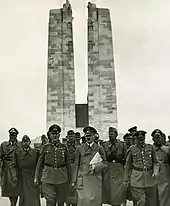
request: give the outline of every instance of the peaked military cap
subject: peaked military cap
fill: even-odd
[[[18,135],[19,133],[17,129],[15,128],[11,128],[9,131],[10,134],[14,134]]]
[[[76,138],[81,138],[81,134],[78,132],[76,132],[75,135]]]
[[[97,131],[94,127],[88,126],[84,128],[83,131],[85,134],[88,130],[89,131],[92,133],[97,134]]]
[[[22,139],[22,143],[24,141],[31,141],[29,137],[30,136],[24,135]]]
[[[117,135],[118,133],[117,129],[113,127],[109,127],[109,132],[115,132]]]
[[[130,133],[126,133],[123,137],[123,139],[126,139],[128,137],[132,139],[132,137]]]
[[[67,135],[74,135],[76,133],[72,130],[68,130],[70,131],[67,131]]]
[[[137,126],[135,126],[133,127],[128,129],[129,132],[137,131]]]
[[[59,125],[55,124],[51,125],[49,128],[49,132],[59,132],[60,134],[61,130],[61,129]]]
[[[155,133],[160,133],[162,135],[163,134],[161,130],[159,129],[154,129],[152,133],[151,134],[152,138],[153,137]]]
[[[141,134],[142,135],[146,135],[147,133],[147,132],[143,130],[140,130],[136,132],[135,135],[135,136],[139,136]]]

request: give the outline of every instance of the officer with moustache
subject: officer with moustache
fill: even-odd
[[[130,183],[132,195],[134,202],[139,206],[147,206],[145,205],[153,206],[157,206],[159,202],[157,194],[157,189],[156,185],[157,185],[156,177],[158,176],[159,168],[159,163],[156,154],[156,152],[153,146],[145,143],[145,138],[146,132],[141,130],[136,132],[136,142],[137,144],[130,147],[127,154],[125,169],[124,176],[125,183],[128,187],[128,183]]]
[[[21,143],[17,140],[18,130],[15,128],[11,128],[9,131],[9,141],[6,141],[1,144],[0,149],[1,170],[1,183],[2,197],[9,197],[11,206],[16,206],[19,194],[19,192],[17,182],[17,178],[15,177],[13,178],[11,174],[11,166],[13,159],[14,153],[21,148]]]
[[[43,148],[41,149],[40,154],[35,173],[35,181],[33,181],[37,184],[41,183],[42,192],[46,200],[46,205],[49,206],[56,206],[57,201],[58,202],[58,206],[63,206],[67,199],[68,198],[71,181],[71,167],[69,155],[68,151],[67,146],[61,143],[59,139],[61,130],[60,126],[56,124],[53,125],[49,127],[48,135],[49,143],[45,144]]]
[[[75,169],[73,175],[73,182],[74,180],[76,185],[78,196],[78,201],[77,206],[100,206],[102,202],[102,173],[103,171],[106,167],[107,166],[105,153],[102,147],[98,145],[95,141],[95,135],[97,132],[95,128],[89,126],[83,129],[84,135],[86,139],[86,143],[82,144],[78,149],[75,162]]]

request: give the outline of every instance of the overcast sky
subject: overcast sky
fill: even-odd
[[[146,129],[149,135],[153,129],[158,127],[168,134],[170,133],[170,26],[170,0],[94,0],[98,7],[110,8],[111,13],[113,34],[114,38],[114,54],[116,70],[117,91],[118,101],[118,115],[119,131],[123,133],[131,126],[136,125],[141,129]],[[0,140],[4,140],[8,138],[8,129],[13,126],[17,127],[20,132],[20,139],[24,134],[28,134],[32,138],[38,136],[46,131],[46,91],[47,57],[48,27],[49,10],[62,7],[64,1],[58,0],[0,0],[0,23],[1,27],[0,38],[0,94],[1,98],[0,105]],[[85,103],[87,91],[87,32],[87,0],[71,0],[73,10],[74,20],[74,40],[75,62],[76,86],[76,103]]]

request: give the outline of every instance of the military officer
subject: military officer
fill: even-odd
[[[34,183],[34,176],[35,170],[39,155],[39,151],[36,149],[32,149],[30,146],[31,142],[30,138],[26,135],[24,135],[22,139],[22,148],[14,153],[14,156],[11,167],[12,177],[18,179],[19,186],[20,192],[19,206],[40,206],[40,194],[39,189]]]
[[[121,204],[125,203],[126,197],[126,188],[123,184],[124,180],[124,170],[125,158],[124,147],[124,143],[117,139],[118,133],[117,129],[113,127],[109,127],[109,140],[103,143],[102,145],[106,154],[106,158],[108,163],[108,167],[107,168],[103,173],[103,203],[106,204],[117,206],[121,205]]]
[[[77,205],[80,206],[100,206],[102,202],[102,172],[106,167],[107,165],[106,160],[105,153],[102,147],[95,143],[95,135],[97,132],[95,128],[89,126],[83,129],[84,135],[86,139],[86,143],[82,144],[78,149],[75,162],[75,169],[73,175],[73,181],[76,181],[76,185],[78,196],[78,201]]]
[[[137,126],[133,126],[132,128],[128,129],[128,131],[131,135],[133,139],[133,144],[136,144],[136,138],[135,134],[137,131]]]
[[[11,172],[11,163],[13,159],[14,152],[21,148],[21,144],[20,143],[17,139],[18,131],[16,128],[11,128],[9,131],[9,141],[6,141],[1,144],[0,149],[1,168],[1,182],[2,196],[5,197],[9,197],[11,206],[16,206],[17,201],[18,199],[19,191],[17,185],[17,179],[15,178],[12,179]]]
[[[77,146],[78,146],[82,145],[80,143],[81,136],[79,132],[75,132],[75,137]]]
[[[57,125],[57,124],[53,124],[55,125],[50,126],[48,133],[49,143],[48,143],[41,149],[40,154],[35,173],[35,183],[38,184],[41,180],[41,185],[43,194],[46,200],[46,205],[49,206],[55,206],[57,201],[59,206],[63,206],[67,199],[68,198],[71,181],[71,167],[69,155],[68,151],[67,146],[61,143],[59,139],[61,130],[60,126]]]
[[[169,166],[170,160],[170,149],[168,146],[164,146],[162,140],[161,141],[163,132],[159,129],[155,129],[152,133],[151,135],[153,138],[153,142],[154,148],[155,148],[159,163],[160,163],[160,168],[159,173],[157,177],[158,191],[159,196],[159,200],[160,206],[170,206],[170,198],[169,194],[170,190],[170,164]]]
[[[147,206],[145,205],[153,206],[157,206],[159,202],[157,194],[156,179],[157,176],[159,171],[159,165],[158,160],[156,156],[156,152],[153,146],[145,143],[145,138],[146,132],[141,130],[136,132],[137,140],[136,138],[137,144],[130,147],[127,154],[124,177],[125,183],[127,186],[130,181],[131,190],[132,194],[134,200],[138,206]]]

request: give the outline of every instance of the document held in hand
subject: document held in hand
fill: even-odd
[[[97,152],[92,159],[89,164],[95,164],[103,161],[103,160],[100,154],[98,153],[100,152]]]

